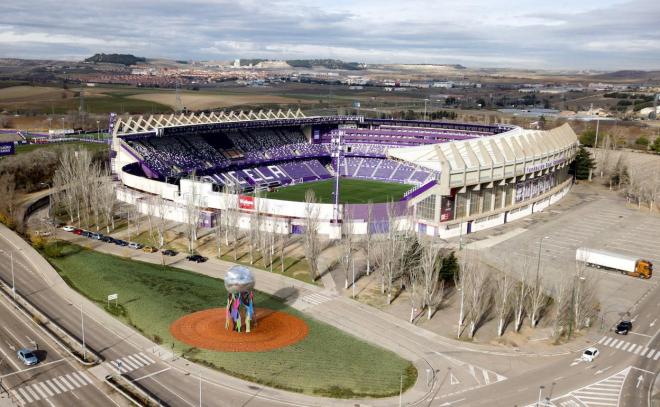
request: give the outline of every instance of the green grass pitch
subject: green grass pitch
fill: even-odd
[[[341,178],[340,181],[340,203],[347,203],[361,204],[368,203],[370,199],[375,203],[381,202],[396,201],[400,200],[403,196],[405,192],[412,188],[412,185],[397,183],[385,182],[369,180]],[[322,203],[333,203],[334,199],[333,195],[335,180],[333,179],[326,180],[294,185],[277,189],[277,191],[263,194],[264,197],[273,199],[295,201],[301,202],[305,200],[306,191],[310,189],[314,190],[318,201]]]
[[[286,305],[280,299],[255,291],[255,301],[258,306],[284,311],[305,320],[309,327],[309,335],[300,342],[287,347],[265,352],[220,352],[193,348],[174,339],[169,331],[170,323],[187,314],[209,308],[225,306],[226,292],[222,280],[174,268],[136,261],[97,252],[64,242],[52,242],[44,249],[45,255],[69,285],[126,323],[133,326],[145,335],[191,360],[248,380],[270,386],[310,394],[334,397],[384,397],[398,394],[401,375],[405,389],[413,385],[417,377],[417,372],[412,363],[387,350],[373,345],[311,317]],[[119,309],[105,304],[109,293],[119,293]]]

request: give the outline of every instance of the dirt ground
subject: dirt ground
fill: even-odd
[[[180,97],[183,105],[188,109],[196,110],[220,108],[239,105],[272,104],[283,104],[310,103],[307,101],[272,95],[228,95],[196,94],[182,93]],[[158,103],[175,107],[176,103],[175,94],[173,93],[148,93],[129,96],[129,98],[144,100]]]

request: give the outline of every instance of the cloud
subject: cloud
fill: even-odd
[[[143,56],[183,59],[226,59],[256,57],[284,59],[291,58],[338,58],[362,62],[433,63],[460,63],[471,66],[502,66],[528,68],[660,69],[660,25],[660,3],[656,0],[596,0],[537,2],[522,0],[467,0],[451,3],[426,0],[361,0],[336,0],[329,2],[318,0],[246,0],[239,2],[224,0],[197,0],[186,2],[147,0],[137,2],[122,0],[108,2],[71,0],[63,3],[55,0],[37,0],[30,2],[6,0],[0,18],[0,55],[36,58],[58,58],[88,56],[96,52],[127,52]]]

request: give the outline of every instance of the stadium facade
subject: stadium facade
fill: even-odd
[[[160,195],[167,202],[165,216],[171,220],[186,222],[186,206],[193,204],[202,209],[201,226],[212,227],[228,210],[239,211],[241,228],[250,228],[250,216],[256,211],[265,215],[264,227],[282,233],[300,233],[304,224],[305,203],[254,197],[254,191],[341,177],[395,182],[410,185],[410,189],[400,201],[392,204],[359,205],[355,204],[316,204],[316,212],[321,222],[320,233],[337,237],[339,220],[349,212],[355,225],[353,229],[358,234],[385,228],[393,213],[408,220],[407,224],[423,234],[447,238],[503,224],[542,210],[565,196],[572,182],[568,169],[575,156],[578,144],[576,136],[568,124],[549,130],[528,130],[509,125],[489,125],[442,122],[371,119],[360,116],[306,116],[300,111],[185,114],[119,118],[113,124],[111,158],[113,172],[119,184],[118,199],[136,204],[144,213],[157,211],[153,198]]]

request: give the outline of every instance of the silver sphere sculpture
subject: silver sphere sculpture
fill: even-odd
[[[228,293],[236,294],[250,291],[254,288],[255,280],[253,273],[249,268],[241,265],[235,265],[230,267],[224,278],[224,284]]]

